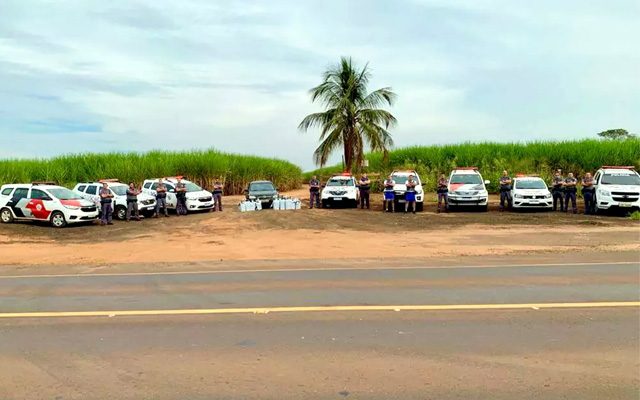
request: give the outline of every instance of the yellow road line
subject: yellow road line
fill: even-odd
[[[630,302],[587,302],[565,303],[535,303],[513,304],[456,304],[434,305],[380,305],[362,306],[358,305],[348,306],[317,306],[283,307],[233,308],[203,309],[136,310],[98,311],[67,311],[33,312],[0,313],[0,318],[32,318],[55,317],[97,317],[187,315],[239,314],[295,313],[308,312],[360,312],[383,311],[431,311],[482,310],[551,309],[594,308],[619,307],[640,307],[640,300]]]
[[[121,272],[87,273],[49,274],[2,275],[0,275],[0,279],[43,278],[93,277],[143,276],[170,275],[196,275],[219,274],[264,273],[299,272],[349,271],[369,271],[392,270],[417,270],[440,269],[462,269],[519,268],[530,267],[534,268],[541,267],[573,267],[607,265],[631,265],[640,266],[640,262],[636,261],[622,261],[620,262],[604,262],[570,263],[515,264],[469,265],[402,266],[390,267],[386,266],[376,267],[369,266],[357,267],[329,267],[307,268],[272,268],[228,270],[230,269],[216,270],[164,271],[138,272]]]

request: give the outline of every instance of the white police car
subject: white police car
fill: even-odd
[[[94,221],[98,216],[98,208],[91,202],[84,199],[69,189],[49,183],[39,183],[35,182],[31,184],[8,184],[0,187],[0,221],[8,223],[18,220],[48,221],[52,226],[59,228],[69,224]]]
[[[531,176],[517,175],[513,180],[511,194],[513,202],[512,206],[515,209],[522,209],[526,208],[551,210],[553,206],[552,201],[552,196],[544,180],[536,176]]]
[[[594,174],[595,197],[596,211],[600,211],[612,209],[633,210],[640,210],[640,176],[633,166],[603,166]]]
[[[476,167],[458,167],[450,173],[448,184],[448,205],[450,209],[456,207],[477,207],[484,211],[488,210],[488,193],[486,186],[491,181],[484,180]]]
[[[85,182],[77,183],[73,190],[84,198],[93,202],[100,210],[101,209],[99,192],[102,187],[103,183],[106,183],[110,191],[114,195],[112,205],[115,217],[120,220],[125,220],[127,209],[126,193],[128,189],[128,185],[120,182],[116,179],[105,179],[95,182]],[[142,193],[137,196],[138,202],[138,208],[140,213],[145,216],[151,216],[155,210],[156,202],[154,197]]]
[[[321,202],[323,208],[331,207],[339,205],[355,208],[358,204],[359,196],[359,192],[356,183],[355,177],[348,173],[342,173],[344,174],[334,176],[329,179],[324,186],[321,192]]]
[[[415,189],[416,205],[416,211],[422,211],[424,204],[424,193],[421,179],[416,171],[412,170],[405,171],[393,171],[391,175],[394,182],[394,201],[396,204],[396,209],[399,209],[398,204],[405,204],[406,189],[407,191],[406,183],[411,175],[416,183]]]
[[[162,180],[167,190],[166,202],[169,209],[176,209],[177,205],[177,200],[175,188],[179,178],[184,183],[187,190],[186,197],[187,212],[200,211],[208,211],[213,209],[214,203],[212,193],[205,190],[196,184],[181,177],[168,177]],[[156,189],[161,178],[149,179],[144,180],[142,188],[143,193],[151,196],[155,199],[156,193]]]

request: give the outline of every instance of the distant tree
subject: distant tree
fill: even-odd
[[[633,138],[637,135],[631,134],[626,130],[624,129],[611,129],[598,133],[598,137],[599,136],[606,139],[617,140],[623,140],[631,138]]]
[[[370,93],[366,92],[370,76],[367,64],[360,70],[353,65],[351,59],[343,57],[339,64],[328,69],[324,74],[324,82],[310,90],[312,101],[321,103],[326,111],[307,115],[299,125],[299,130],[306,131],[312,127],[320,127],[320,144],[313,154],[315,163],[322,166],[326,163],[331,153],[341,147],[343,148],[345,168],[349,172],[354,165],[361,166],[364,160],[365,144],[373,151],[382,151],[385,157],[393,143],[388,128],[397,124],[396,118],[390,113],[379,107],[392,104],[396,96],[389,87],[381,88]]]

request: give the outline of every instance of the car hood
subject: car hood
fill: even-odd
[[[452,183],[450,184],[449,185],[449,191],[482,191],[486,190],[483,184],[464,184]]]
[[[621,192],[640,192],[640,186],[636,185],[600,185],[600,188],[604,190],[610,191]]]
[[[69,200],[59,200],[61,204],[66,206],[83,207],[87,207],[94,206],[96,205],[92,202],[88,200],[84,199],[71,199]]]
[[[211,192],[210,192],[203,190],[202,191],[190,192],[187,193],[187,199],[197,199],[203,197],[210,197],[212,196]]]
[[[514,193],[525,195],[545,195],[550,193],[548,189],[516,189],[515,188]]]
[[[356,187],[352,186],[328,186],[324,188],[323,191],[345,191],[356,190]]]
[[[272,190],[268,191],[249,191],[249,195],[252,196],[263,196],[276,195],[277,193],[276,191]]]

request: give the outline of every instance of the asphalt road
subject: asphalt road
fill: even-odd
[[[640,263],[607,264],[420,268],[383,268],[359,269],[56,276],[0,276],[0,399],[378,399],[637,399],[640,392]]]

